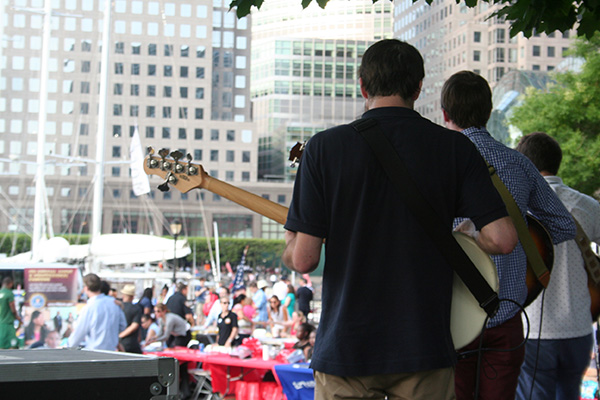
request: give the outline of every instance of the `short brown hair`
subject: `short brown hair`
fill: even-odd
[[[187,288],[189,288],[188,287],[187,283],[183,282],[178,282],[176,286],[177,291],[180,292]]]
[[[490,116],[493,107],[492,102],[492,94],[488,82],[481,76],[470,71],[461,71],[451,76],[444,84],[441,93],[441,107],[445,110],[448,117],[459,127],[463,129],[474,127],[485,127]]]
[[[520,140],[516,148],[516,149],[530,159],[539,171],[546,171],[554,175],[557,175],[562,159],[562,151],[560,145],[554,138],[543,132],[534,132],[524,136]]]
[[[421,82],[425,76],[423,58],[417,49],[408,43],[395,39],[385,39],[375,43],[368,48],[364,54],[358,71],[364,88],[370,97],[398,95],[406,100],[410,99],[419,91]]]
[[[86,287],[92,292],[100,292],[101,286],[101,279],[95,274],[92,273],[88,274],[83,277],[83,281]]]

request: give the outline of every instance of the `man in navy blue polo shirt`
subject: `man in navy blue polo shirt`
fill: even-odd
[[[450,312],[453,271],[403,200],[364,138],[349,125],[341,125],[316,134],[307,143],[296,178],[293,197],[286,224],[286,247],[282,260],[288,267],[301,273],[311,272],[318,266],[322,243],[325,238],[326,255],[323,276],[322,310],[311,366],[315,371],[316,399],[347,398],[400,398],[442,400],[454,398],[454,378],[455,352],[450,331]],[[420,93],[424,74],[423,59],[414,47],[398,40],[382,40],[372,45],[364,54],[359,72],[359,81],[366,108],[363,118],[374,119],[402,159],[423,195],[437,212],[450,233],[455,216],[470,218],[478,230],[477,243],[489,253],[508,253],[516,243],[516,233],[500,197],[493,187],[483,160],[471,142],[461,134],[447,130],[421,117],[413,108]]]

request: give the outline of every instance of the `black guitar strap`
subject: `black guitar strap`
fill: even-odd
[[[493,290],[454,238],[449,230],[441,223],[441,219],[433,208],[420,191],[411,177],[404,163],[387,138],[380,130],[377,122],[373,119],[360,119],[349,124],[360,133],[370,146],[376,155],[389,178],[395,185],[404,201],[415,215],[447,261],[463,281],[490,318],[494,316],[498,309],[499,305],[498,295]]]

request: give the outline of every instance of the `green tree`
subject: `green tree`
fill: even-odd
[[[587,40],[578,38],[571,53],[586,60],[580,72],[558,73],[554,75],[556,82],[541,90],[530,88],[526,91],[522,104],[514,109],[509,122],[525,134],[536,131],[543,131],[557,139],[561,145],[563,152],[563,161],[561,165],[560,174],[566,183],[580,191],[592,195],[600,189],[600,78],[600,33]]]
[[[577,25],[578,34],[590,38],[600,27],[600,0],[463,0],[468,7],[474,7],[480,2],[503,5],[493,16],[505,17],[511,24],[510,35],[514,36],[521,31],[527,37],[531,37],[534,29],[538,32],[552,33],[557,30],[562,32],[570,29]],[[229,8],[236,8],[236,13],[239,19],[249,14],[252,6],[259,9],[265,0],[232,0]],[[315,0],[321,8],[325,8],[329,0]],[[303,8],[308,7],[313,0],[300,0]],[[435,0],[422,0],[430,4]],[[456,4],[460,4],[462,0],[456,0]],[[374,4],[380,0],[373,0]],[[416,2],[421,0],[412,0]]]

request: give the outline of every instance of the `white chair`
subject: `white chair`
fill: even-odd
[[[194,391],[190,399],[195,400],[203,399],[204,400],[208,400],[217,399],[219,395],[213,394],[212,387],[210,379],[210,373],[202,369],[187,370],[194,378],[196,381],[196,386]]]

